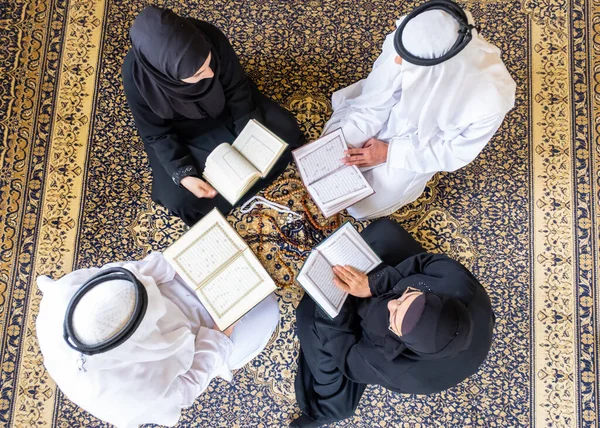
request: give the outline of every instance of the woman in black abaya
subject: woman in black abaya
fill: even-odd
[[[125,94],[150,162],[153,175],[152,199],[167,208],[189,225],[193,225],[215,206],[224,214],[233,207],[207,183],[200,178],[207,158],[211,151],[223,142],[232,142],[250,119],[256,119],[285,141],[289,147],[266,178],[260,181],[245,196],[250,197],[283,171],[291,159],[291,150],[302,145],[304,138],[292,114],[260,93],[244,72],[234,51],[224,34],[211,24],[191,18],[179,17],[171,11],[148,5],[137,17],[130,31],[132,46],[124,61],[122,72]]]
[[[462,265],[444,255],[427,253],[401,226],[391,220],[381,219],[370,224],[361,234],[384,262],[367,276],[348,267],[334,267],[336,285],[350,294],[338,315],[332,320],[306,294],[297,308],[297,333],[301,344],[295,387],[296,397],[303,414],[291,423],[290,427],[315,427],[352,416],[367,385],[376,384],[401,393],[412,394],[431,394],[453,387],[477,371],[489,352],[493,333],[494,317],[487,293],[474,276]]]

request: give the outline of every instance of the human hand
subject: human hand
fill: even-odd
[[[372,296],[368,281],[368,276],[351,266],[343,266],[337,265],[333,267],[334,275],[335,273],[334,283],[337,287],[350,294],[356,297],[365,298]]]
[[[345,151],[346,157],[342,159],[345,165],[355,165],[359,167],[366,167],[375,166],[386,162],[388,150],[388,143],[374,138],[371,138],[364,144],[362,148],[353,148]]]
[[[233,330],[236,324],[237,324],[237,320],[235,323],[230,326],[226,329],[222,331],[219,328],[216,324],[213,327],[213,329],[221,332],[230,338],[233,332]]]
[[[196,177],[188,176],[181,179],[180,184],[192,193],[198,198],[213,198],[217,195],[217,191],[209,184],[202,180]]]

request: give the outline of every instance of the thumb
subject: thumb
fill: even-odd
[[[208,184],[203,180],[198,180],[198,182],[197,183],[199,188],[203,190],[208,190]]]

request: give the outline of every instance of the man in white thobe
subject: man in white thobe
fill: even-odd
[[[95,416],[120,428],[136,427],[140,424],[151,423],[172,426],[176,424],[183,408],[190,406],[216,376],[232,380],[231,371],[241,367],[261,352],[268,342],[279,321],[279,309],[276,297],[272,294],[243,317],[233,327],[221,332],[214,326],[214,322],[193,291],[187,287],[161,253],[152,253],[142,261],[110,264],[102,268],[80,269],[56,281],[44,276],[37,280],[43,295],[36,324],[38,338],[47,371],[65,395],[72,401]],[[121,266],[136,277],[138,287],[144,287],[148,302],[137,317],[138,299],[132,282],[107,277],[107,269]],[[73,335],[88,351],[120,336],[126,329],[130,329],[129,337],[112,349],[84,354],[73,349]],[[63,331],[70,305],[74,308],[71,318],[72,335],[65,339]],[[99,280],[104,275],[105,282],[95,285],[78,300],[74,297],[81,288]],[[140,318],[138,326],[127,327],[129,322]]]
[[[350,147],[346,154],[345,164],[359,166],[376,193],[350,207],[348,213],[358,219],[371,219],[389,215],[419,197],[431,177],[438,171],[455,171],[475,159],[500,126],[506,113],[513,107],[516,85],[502,62],[499,49],[487,42],[473,29],[473,38],[462,51],[452,58],[434,66],[415,65],[400,57],[394,47],[395,32],[387,36],[381,53],[368,77],[334,93],[332,99],[334,113],[324,128],[323,135],[341,127]],[[456,41],[460,26],[453,16],[441,10],[430,10],[419,14],[407,23],[402,35],[402,42],[409,53],[421,58],[438,58],[447,52]],[[471,25],[474,21],[470,13],[465,12]]]

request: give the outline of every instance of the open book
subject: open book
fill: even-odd
[[[224,330],[244,315],[276,289],[276,285],[249,247],[229,224],[216,208],[209,213],[163,253],[165,257],[189,286],[195,290],[200,300],[212,317],[219,329]]]
[[[338,265],[349,265],[366,274],[370,272],[381,263],[380,259],[369,246],[351,224],[347,222],[333,234],[315,248],[308,257],[297,277],[297,281],[320,307],[333,319],[338,314],[346,299],[347,293],[338,288],[333,281],[334,277],[333,266]]]
[[[223,143],[213,150],[207,158],[203,177],[229,202],[233,205],[261,178],[266,177],[287,147],[286,143],[258,122],[251,119],[235,140],[233,144]]]
[[[298,167],[300,175],[312,198],[325,217],[335,214],[374,193],[374,191],[357,166],[347,166],[341,161],[345,156],[344,152],[348,147],[341,129],[337,130],[293,151],[294,159]]]

